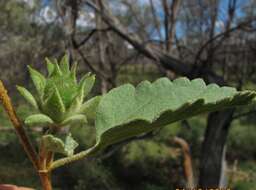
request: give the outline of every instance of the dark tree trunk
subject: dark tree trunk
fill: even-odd
[[[204,137],[204,141],[202,147],[200,166],[199,187],[204,188],[215,188],[219,187],[219,185],[222,169],[222,155],[224,151],[224,147],[226,142],[226,140],[232,119],[234,111],[234,109],[226,110],[227,111],[216,112],[209,114],[208,119],[206,131]]]

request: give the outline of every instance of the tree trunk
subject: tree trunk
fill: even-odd
[[[230,110],[216,112],[209,114],[208,119],[207,126],[202,147],[200,166],[199,187],[202,188],[215,188],[219,187],[220,180],[221,176],[222,164],[222,156],[224,152],[224,148],[230,125],[232,121],[232,117],[234,112],[234,109]]]

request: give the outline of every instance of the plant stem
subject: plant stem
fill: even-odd
[[[41,141],[40,146],[39,158],[40,166],[39,174],[43,188],[43,190],[52,190],[51,179],[51,174],[49,170],[48,169],[52,161],[53,157],[53,153],[46,150],[43,141]]]
[[[51,165],[49,169],[51,171],[57,168],[62,166],[73,162],[87,157],[92,155],[93,153],[97,152],[98,148],[99,147],[95,146],[93,147],[88,149],[84,151],[81,151],[81,152],[69,157],[64,158],[54,161]]]
[[[51,179],[50,175],[51,176],[49,172],[47,171],[39,171],[39,174],[41,182],[43,189],[44,190],[52,190],[51,180],[50,177]]]
[[[11,101],[6,89],[3,84],[1,80],[0,81],[0,100],[2,103],[5,110],[9,117],[15,129],[17,135],[26,153],[33,164],[34,168],[38,171],[40,167],[38,158],[37,154],[28,137],[18,117],[17,116]]]
[[[47,152],[42,154],[42,157],[38,158],[38,154],[37,154],[28,137],[16,113],[11,101],[10,97],[9,97],[6,89],[3,84],[1,80],[0,81],[0,100],[2,103],[5,110],[8,115],[9,118],[13,125],[17,135],[25,151],[32,163],[35,169],[38,171],[43,188],[43,190],[52,190],[51,182],[50,177],[50,173],[47,169],[46,164],[45,164],[48,157],[48,156]],[[51,159],[48,161],[51,162]]]

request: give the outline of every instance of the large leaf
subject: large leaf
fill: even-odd
[[[180,78],[173,81],[173,82],[166,78],[162,78],[152,83],[146,81],[141,83],[135,88],[129,84],[121,86],[112,90],[102,97],[97,110],[95,127],[96,125],[97,143],[96,148],[102,148],[109,145],[143,133],[151,131],[172,123],[198,114],[204,112],[214,111],[240,105],[248,104],[256,95],[256,92],[248,91],[239,92],[235,89],[230,87],[220,87],[215,84],[206,85],[202,79],[196,79],[191,81],[186,78]]]

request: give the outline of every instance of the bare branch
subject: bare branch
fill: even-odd
[[[105,28],[107,29],[92,29],[89,33],[81,42],[77,44],[77,48],[78,48],[85,44],[95,33],[100,32],[107,32],[111,30],[110,28]]]
[[[190,66],[186,65],[179,60],[167,54],[165,54],[157,49],[149,46],[143,45],[142,46],[143,42],[135,33],[133,36],[129,35],[128,29],[127,29],[121,25],[119,21],[112,15],[110,13],[105,6],[104,10],[100,10],[96,5],[88,1],[86,1],[86,5],[93,9],[99,14],[101,15],[103,20],[108,24],[111,29],[125,40],[130,43],[133,47],[149,58],[157,62],[161,62],[163,66],[169,69],[174,70],[179,74],[188,75],[190,70]]]
[[[241,117],[245,117],[249,115],[254,114],[256,113],[256,110],[253,110],[243,113],[235,115],[234,115],[232,119],[235,120],[236,119],[240,119]]]
[[[173,138],[173,140],[176,144],[180,145],[183,152],[184,160],[183,164],[185,176],[187,181],[187,188],[194,188],[195,185],[194,180],[193,169],[192,164],[192,160],[190,152],[190,149],[188,144],[185,140],[177,136]]]

